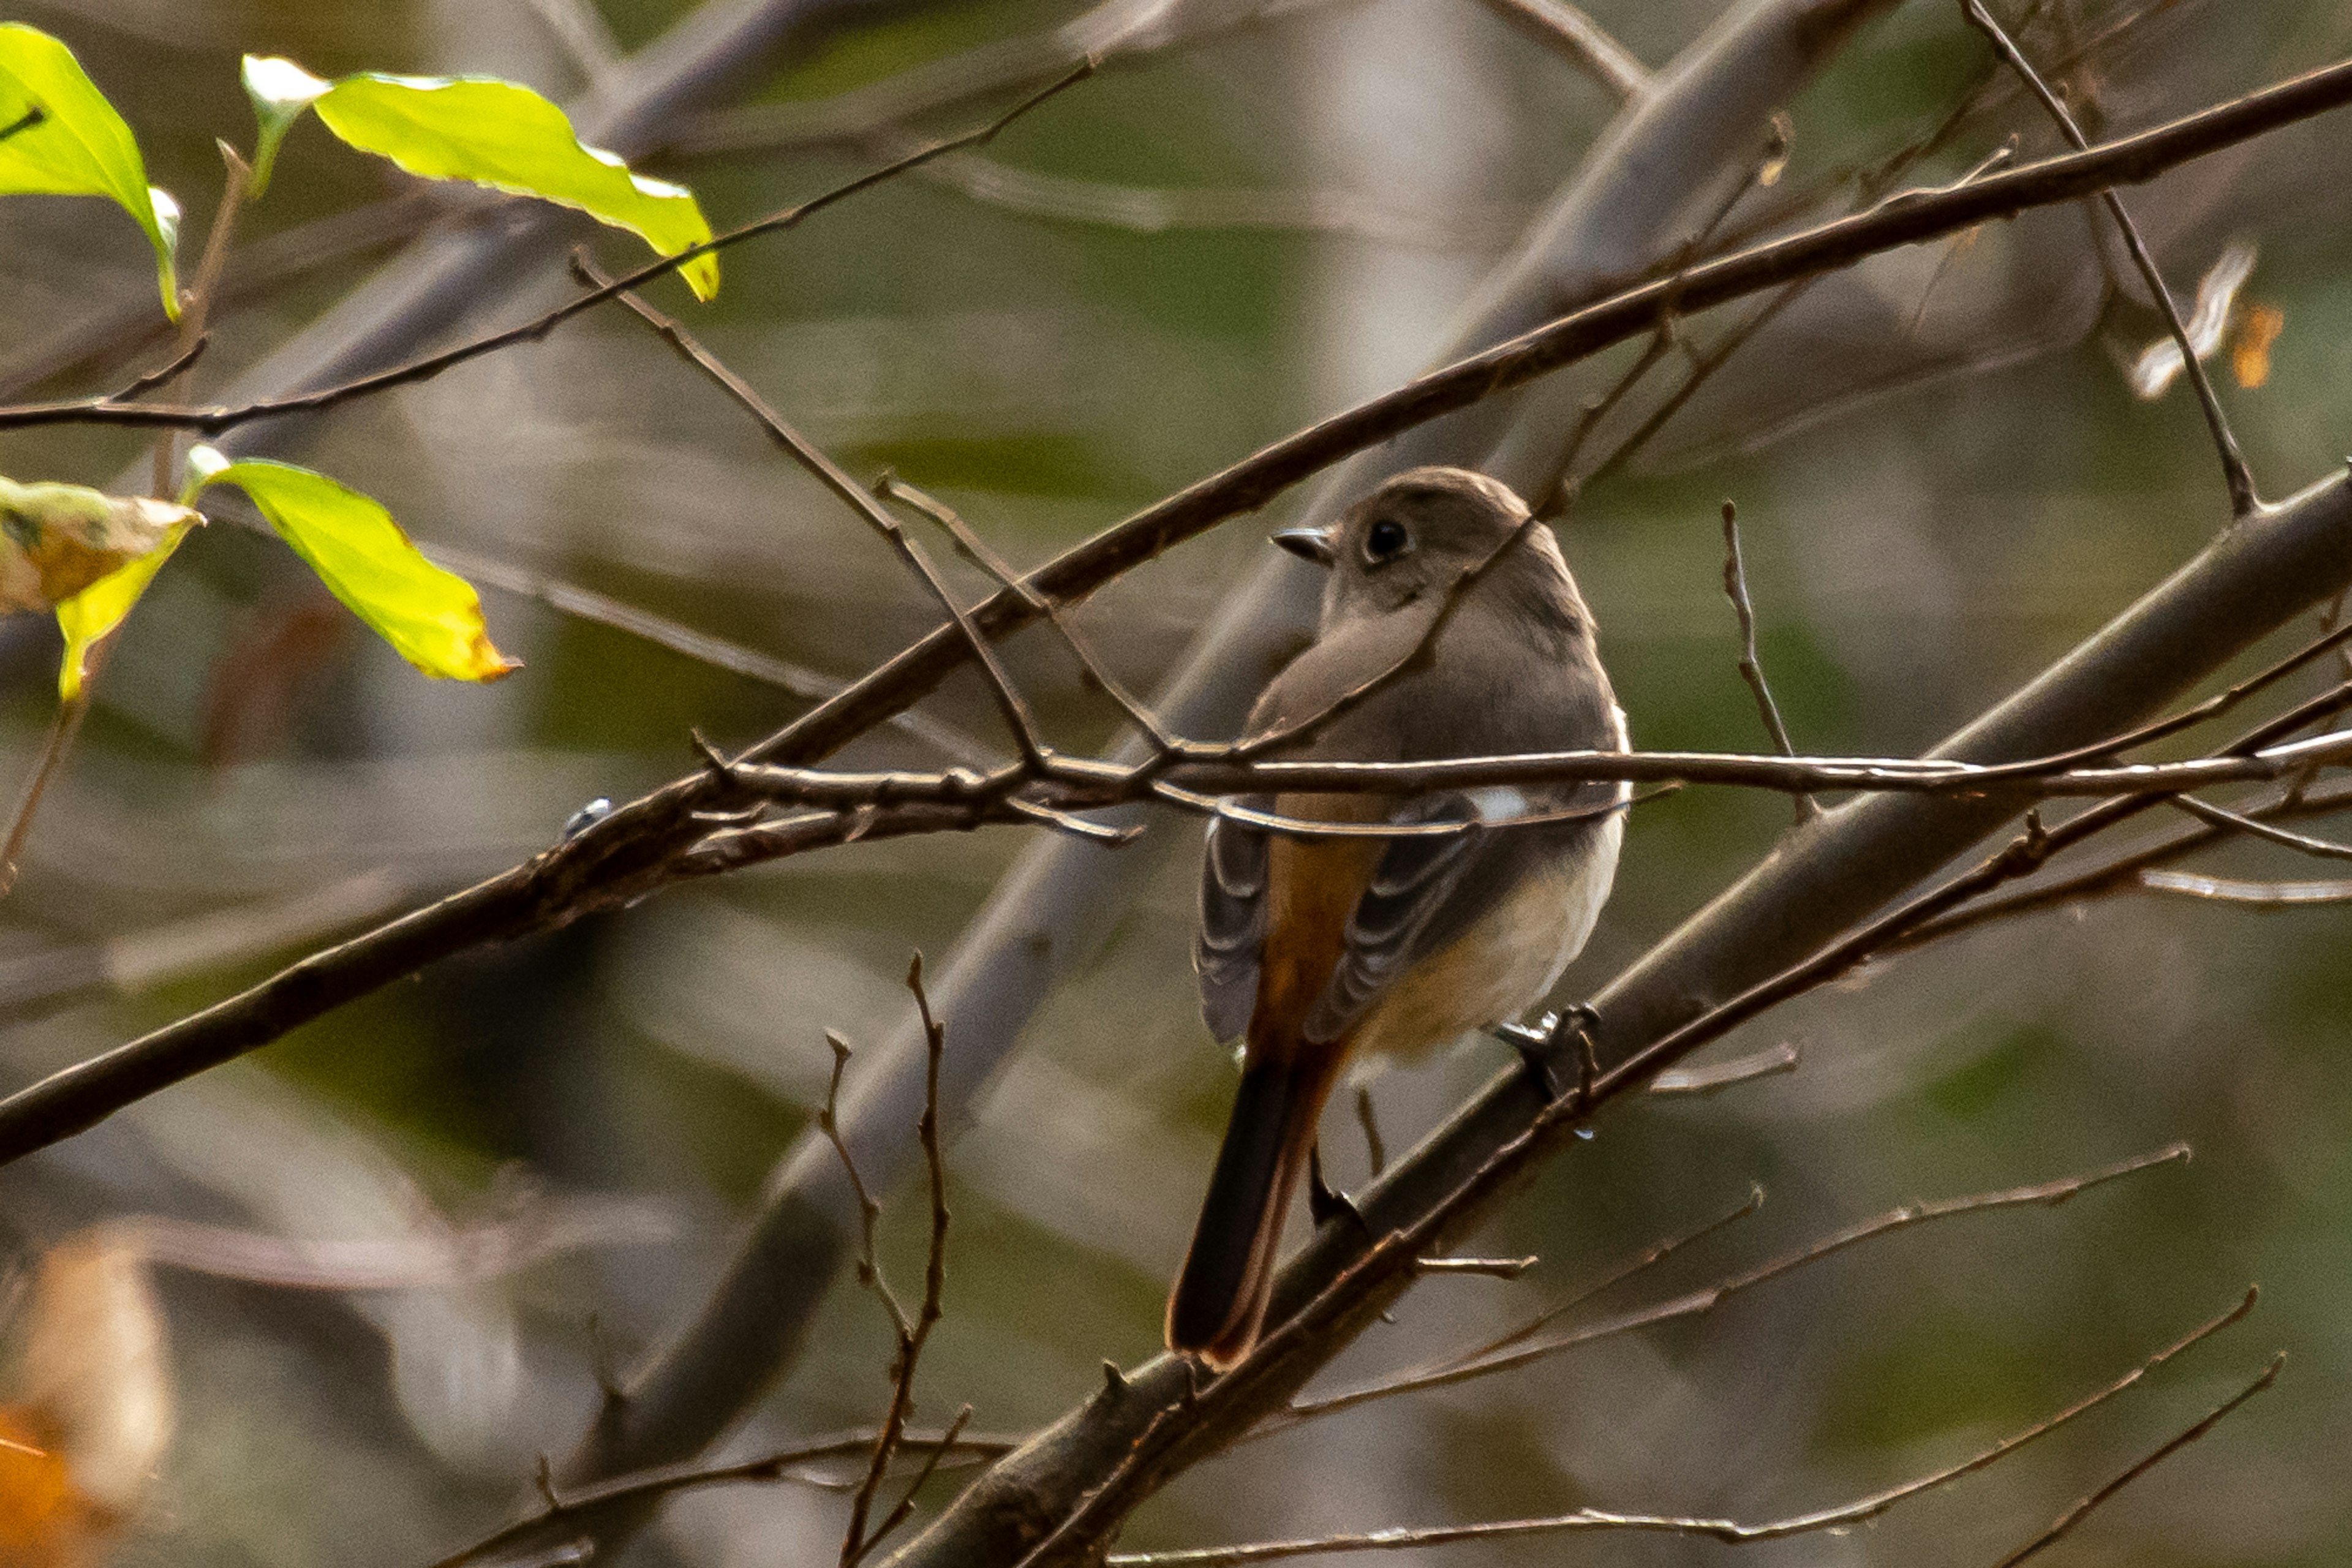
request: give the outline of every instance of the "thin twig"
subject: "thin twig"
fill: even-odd
[[[1763,671],[1758,653],[1755,618],[1745,576],[1736,504],[1727,498],[1720,510],[1727,553],[1723,569],[1723,589],[1736,612],[1742,646],[1737,669],[1753,695],[1768,734],[1783,755],[1795,756],[1794,746]],[[1795,821],[1801,826],[1821,815],[1821,807],[1809,793],[1792,795]]]
[[[4,142],[20,133],[30,130],[41,124],[47,118],[46,110],[39,104],[34,104],[26,109],[17,119],[4,127],[0,127],[0,142]]]
[[[1580,8],[1563,0],[1484,0],[1489,10],[1509,21],[1570,60],[1591,78],[1626,101],[1636,99],[1650,89],[1654,76],[1643,64]]]
[[[1843,1228],[1748,1269],[1663,1302],[1639,1308],[1542,1340],[1533,1336],[1571,1309],[1575,1302],[1555,1305],[1514,1331],[1476,1350],[1337,1394],[1294,1403],[1267,1432],[1380,1400],[1454,1384],[1519,1368],[1573,1349],[1666,1322],[1702,1316],[1729,1299],[1885,1235],[1964,1215],[2015,1207],[2061,1205],[2092,1188],[2160,1165],[2187,1161],[2190,1152],[2186,1143],[2047,1183],[1935,1201],[1906,1204]]]
[[[685,1465],[625,1475],[563,1493],[531,1516],[518,1521],[431,1564],[429,1568],[458,1568],[501,1556],[509,1548],[541,1537],[549,1528],[580,1517],[583,1534],[593,1535],[593,1516],[684,1491],[730,1484],[794,1481],[833,1490],[839,1483],[803,1474],[804,1467],[824,1461],[862,1457],[870,1451],[876,1436],[868,1430],[822,1438],[752,1459],[716,1466]],[[986,1460],[1011,1449],[1017,1440],[1008,1436],[977,1436],[950,1432],[902,1433],[900,1447],[924,1450],[933,1465],[945,1456],[957,1464]]]
[[[655,260],[514,327],[488,333],[389,369],[313,391],[229,407],[193,408],[162,405],[119,405],[100,397],[0,409],[0,429],[54,423],[99,423],[194,429],[212,436],[253,420],[296,413],[310,413],[431,378],[460,363],[515,344],[540,340],[565,321],[718,251],[759,237],[793,228],[814,215],[954,151],[986,143],[1020,118],[1094,73],[1090,61],[1079,65],[977,130],[935,142],[812,198]]]
[[[757,649],[707,634],[638,606],[562,579],[450,545],[419,542],[427,557],[476,583],[534,601],[562,616],[614,629],[693,660],[809,700],[823,701],[838,695],[845,682]],[[997,753],[961,730],[911,709],[892,716],[890,725],[963,765],[988,769],[1002,761]]]
[[[2166,283],[2119,195],[2108,188],[2098,195],[2117,227],[2130,257],[2183,357],[2183,368],[2198,397],[2222,467],[2233,518],[2243,518],[2260,505],[2252,476]],[[2074,116],[1984,5],[1983,0],[1959,0],[1968,23],[1984,35],[1998,55],[2022,79],[2069,142],[2080,153],[2092,145]]]
[[[2166,803],[2200,820],[2318,858],[2352,860],[2352,846],[2284,829],[2185,795],[2168,797]]]
[[[1539,1256],[1531,1254],[1515,1258],[1441,1257],[1418,1258],[1415,1262],[1416,1271],[1425,1276],[1451,1274],[1486,1277],[1509,1279],[1519,1278],[1540,1261]]]
[[[1658,1074],[1647,1087],[1646,1093],[1659,1097],[1703,1097],[1762,1078],[1794,1072],[1801,1066],[1801,1053],[1797,1044],[1784,1041],[1759,1052],[1705,1067],[1671,1068]]]
[[[945,1025],[934,1015],[924,984],[920,953],[911,959],[906,980],[922,1024],[926,1050],[925,1102],[917,1128],[929,1177],[930,1224],[922,1302],[912,1322],[886,1293],[898,1336],[890,1404],[875,1442],[866,1473],[855,1497],[839,1558],[840,1568],[853,1568],[912,1512],[915,1494],[929,1473],[928,1468],[892,1510],[868,1533],[868,1514],[913,1406],[913,1389],[919,1363],[930,1331],[942,1316],[948,1226],[945,1167],[939,1126],[939,1083],[945,1042]],[[840,1147],[837,1125],[831,1125],[833,1097],[828,1095],[828,1132]],[[968,1405],[954,1424],[957,1430],[971,1415]],[[872,1225],[867,1221],[866,1247],[870,1257]]]
[[[1575,474],[1575,463],[1600,424],[1625,400],[1647,374],[1678,344],[1683,328],[1681,318],[1671,313],[1664,314],[1643,350],[1605,392],[1583,401],[1574,423],[1542,479],[1531,489],[1542,498],[1534,509],[1538,518],[1549,521],[1564,516],[1572,507],[1589,477]]]
[[[2015,1568],[2074,1530],[2083,1520],[2130,1483],[2180,1449],[2200,1439],[2245,1403],[2272,1385],[2285,1363],[2285,1352],[2281,1352],[2249,1384],[2089,1495],[2079,1500],[2038,1538],[2002,1559],[1996,1568]]]
[[[116,401],[130,401],[175,380],[191,369],[209,345],[209,334],[202,330],[191,334],[183,334],[173,358],[163,365],[143,373],[110,395]]]
[[[949,533],[961,555],[1023,598],[1034,611],[1045,618],[1078,663],[1087,680],[1110,697],[1129,721],[1141,729],[1160,755],[1175,755],[1188,749],[1186,742],[1170,731],[1147,704],[1129,691],[1086,647],[1058,604],[1034,589],[950,506],[887,470],[872,487],[877,495],[899,501],[938,524]]]
[[[1109,1568],[1239,1568],[1244,1564],[1343,1552],[1409,1550],[1462,1542],[1593,1531],[1632,1531],[1696,1536],[1736,1544],[1780,1539],[1860,1525],[1914,1498],[1982,1470],[2125,1393],[2170,1360],[2246,1315],[2257,1298],[2251,1289],[2239,1304],[2143,1361],[2133,1370],[2042,1421],[1955,1464],[1847,1503],[1790,1517],[1759,1522],[1581,1509],[1565,1515],[1422,1529],[1399,1529],[1174,1552],[1111,1553],[1103,1560]],[[2232,1404],[2217,1412],[2205,1426],[2227,1414]]]
[[[192,287],[182,294],[177,343],[171,360],[158,371],[136,379],[114,396],[128,400],[170,384],[192,366],[205,347],[205,323],[237,217],[248,192],[251,171],[230,146],[222,142],[217,144],[226,169],[223,191]],[[92,700],[93,690],[121,630],[119,626],[83,652],[81,682],[73,698],[62,700],[47,732],[41,752],[0,851],[0,898],[13,890],[34,822],[49,786],[68,759]],[[152,457],[151,494],[161,500],[173,499],[177,434],[167,427],[157,438]]]
[[[2144,890],[2252,909],[2272,909],[2333,905],[2352,902],[2352,880],[2317,881],[2253,881],[2154,869],[2139,871],[2137,881]]]
[[[17,805],[4,845],[0,845],[0,898],[14,890],[31,829],[47,790],[69,752],[89,708],[88,686],[104,660],[112,640],[110,637],[94,645],[85,657],[84,690],[72,700],[61,700],[45,734],[42,750]]]
[[[1375,1179],[1383,1173],[1387,1165],[1387,1152],[1369,1084],[1359,1083],[1354,1097],[1355,1113],[1365,1140],[1370,1173]]]
[[[685,359],[709,377],[759,424],[767,437],[888,542],[963,636],[1024,759],[1034,766],[1043,765],[1048,752],[1030,711],[992,647],[919,546],[887,509],[678,323],[625,288],[615,296]],[[572,264],[576,276],[600,290],[614,286],[583,256],[575,253]]]

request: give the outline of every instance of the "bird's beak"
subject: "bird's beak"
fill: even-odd
[[[1271,536],[1272,542],[1302,559],[1327,568],[1334,563],[1335,555],[1329,529],[1298,527],[1278,531]]]

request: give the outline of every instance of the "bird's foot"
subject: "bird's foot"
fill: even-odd
[[[1350,1197],[1328,1185],[1323,1173],[1318,1143],[1310,1147],[1307,1195],[1311,1218],[1318,1228],[1328,1221],[1344,1215],[1368,1235],[1370,1227]]]
[[[1583,1103],[1589,1103],[1599,1074],[1595,1043],[1600,1022],[1598,1011],[1588,1004],[1578,1004],[1560,1013],[1547,1013],[1533,1026],[1505,1023],[1492,1032],[1515,1051],[1547,1104],[1560,1100],[1564,1091],[1557,1067],[1564,1047],[1573,1042],[1576,1050],[1577,1076],[1575,1088]]]

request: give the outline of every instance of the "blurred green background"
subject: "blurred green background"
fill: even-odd
[[[2293,1354],[2275,1391],[2104,1510],[2051,1560],[2322,1563],[2352,1555],[2351,910],[2267,914],[2135,895],[2007,923],[1874,967],[1767,1017],[1719,1054],[1796,1042],[1794,1075],[1614,1112],[1494,1226],[1490,1247],[1545,1260],[1518,1280],[1424,1284],[1332,1374],[1336,1384],[1479,1338],[1763,1184],[1768,1202],[1613,1300],[1630,1303],[1729,1271],[1908,1199],[2053,1178],[2185,1139],[2196,1160],[2085,1197],[1890,1237],[1742,1297],[1701,1320],[1438,1394],[1381,1403],[1205,1466],[1138,1516],[1129,1548],[1562,1511],[1577,1507],[1775,1517],[1842,1500],[1950,1461],[2061,1407],[2261,1283],[2250,1322],[2114,1407],[1990,1471],[1848,1534],[1741,1549],[1749,1563],[1989,1563],[2202,1410],[2277,1348]],[[85,1225],[142,1213],[307,1237],[442,1238],[500,1213],[603,1194],[648,1200],[666,1239],[611,1242],[463,1289],[298,1291],[166,1268],[178,1439],[118,1562],[247,1566],[408,1564],[449,1549],[505,1516],[541,1454],[570,1450],[595,1403],[599,1361],[625,1369],[691,1311],[820,1097],[831,1058],[820,1031],[877,1040],[906,1009],[898,977],[916,949],[938,955],[1024,841],[1020,832],[852,846],[445,963],[0,1174],[21,1263]],[[667,304],[847,467],[926,486],[1024,565],[1277,436],[1411,374],[1613,112],[1613,100],[1474,0],[1325,0],[1223,26],[1111,70],[1013,128],[982,155],[730,253],[718,301]],[[2111,282],[2084,213],[1893,258],[1759,338],[1631,468],[1591,487],[1560,529],[1638,743],[1761,750],[1767,742],[1736,668],[1717,508],[1735,498],[1743,519],[1760,648],[1801,749],[1897,755],[1929,744],[2037,670],[2195,552],[2227,514],[2199,416],[2185,391],[2136,400],[2119,372],[2158,329]],[[683,769],[688,728],[739,743],[805,706],[775,689],[486,587],[493,634],[527,663],[488,689],[428,684],[250,530],[215,526],[166,572],[119,649],[0,929],[0,1071],[10,1088],[227,994],[373,914],[501,869],[595,796],[624,798]],[[596,312],[549,338],[341,413],[305,437],[303,459],[376,495],[420,538],[613,596],[838,679],[894,653],[935,618],[882,547],[632,320]],[[1170,817],[1127,852],[1140,893],[1084,973],[1046,1002],[975,1125],[950,1150],[955,1217],[947,1316],[922,1372],[925,1416],[1019,1433],[1157,1347],[1161,1291],[1181,1252],[1231,1087],[1189,969],[1195,826]],[[327,75],[356,68],[488,72],[582,91],[591,58],[531,0],[75,0],[16,14],[67,38],[137,132],[198,235],[220,182],[212,139],[249,137],[239,52],[286,54]],[[2242,388],[2215,363],[2267,492],[2305,485],[2346,450],[2352,315],[2340,121],[2204,163],[2131,195],[2183,294],[2227,240],[2260,247],[2243,300],[2284,313],[2266,381]],[[873,135],[821,134],[845,94],[1081,14],[1076,0],[937,0],[875,6],[798,40],[754,95],[770,142],[645,163],[692,185],[722,227],[871,166],[899,134],[962,129],[1001,95]],[[2070,87],[2126,130],[2339,57],[2352,16],[2319,0],[2051,0],[2024,35],[2036,49],[2080,56]],[[12,399],[111,386],[159,356],[141,236],[99,204],[16,198],[0,205],[0,383]],[[320,241],[316,225],[411,188],[310,127],[285,153],[268,204],[247,216],[259,284],[231,298],[194,383],[205,396],[364,279],[432,218],[415,206]],[[1844,209],[1837,176],[1933,126],[1989,74],[1956,6],[1909,3],[1790,105],[1795,161],[1759,220]],[[1780,798],[1690,789],[1635,814],[1614,901],[1567,990],[1596,985],[1769,849],[1790,813]],[[1261,559],[1268,517],[1245,517],[1152,564],[1077,617],[1119,677],[1148,690],[1242,573]],[[887,1394],[880,1313],[846,1282],[732,1453],[871,1420]],[[829,1554],[842,1503],[799,1488],[737,1488],[676,1505],[639,1561],[736,1566]],[[27,770],[53,704],[56,636],[40,617],[0,623],[0,739],[12,779]],[[1013,647],[1012,665],[1055,737],[1072,749],[1106,743],[1117,716],[1048,639]],[[0,473],[109,485],[142,450],[120,434],[0,434]],[[1501,1060],[1480,1046],[1371,1087],[1401,1149]],[[1642,1539],[1454,1548],[1445,1561],[1713,1562],[1732,1549]],[[1699,34],[1717,1],[1600,3],[1592,12],[1654,68]],[[2048,142],[2015,96],[1994,96],[1922,167],[1948,178],[2018,131]],[[608,0],[600,22],[623,51],[658,37],[686,7]],[[1002,746],[983,690],[959,679],[925,711]],[[886,1226],[902,1280],[919,1268],[920,1205],[902,1195]],[[2266,846],[2209,858],[2254,876],[2326,877]],[[870,762],[935,754],[895,731],[854,752]],[[558,255],[499,320],[565,289]],[[1336,1112],[1327,1142],[1349,1181],[1365,1167]]]

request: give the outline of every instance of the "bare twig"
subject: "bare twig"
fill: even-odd
[[[923,165],[916,176],[981,204],[1029,217],[1153,235],[1183,230],[1291,232],[1355,238],[1390,246],[1446,253],[1503,246],[1526,227],[1529,215],[1525,207],[1500,203],[1432,211],[1425,204],[1398,202],[1377,193],[1318,188],[1285,189],[1137,186],[1081,179],[1018,167],[963,152]],[[885,154],[904,148],[907,138],[877,136],[866,143]]]
[[[600,85],[623,63],[625,56],[601,13],[587,0],[525,0],[528,6],[566,54],[583,79],[593,85]]]
[[[944,1024],[933,1015],[924,984],[919,952],[911,960],[906,981],[921,1019],[927,1044],[926,1102],[918,1128],[929,1177],[930,1225],[922,1303],[911,1322],[884,1285],[872,1256],[873,1210],[869,1209],[859,1271],[884,1300],[897,1329],[897,1348],[892,1368],[893,1389],[887,1411],[876,1438],[865,1477],[855,1496],[839,1560],[842,1568],[853,1568],[912,1513],[916,1493],[930,1472],[928,1465],[896,1507],[868,1533],[868,1515],[913,1407],[913,1384],[923,1349],[942,1311],[949,1214],[938,1114],[939,1077],[945,1039]],[[835,1038],[836,1068],[825,1113],[828,1134],[835,1139],[846,1168],[850,1160],[833,1113],[845,1048]],[[967,1405],[950,1430],[958,1432],[971,1413]],[[859,1182],[861,1203],[871,1203]]]
[[[543,1537],[551,1529],[575,1525],[584,1537],[594,1537],[599,1521],[634,1506],[688,1490],[738,1484],[792,1480],[832,1490],[841,1483],[805,1474],[809,1465],[865,1456],[872,1449],[875,1433],[859,1431],[822,1438],[746,1461],[717,1466],[678,1466],[623,1476],[588,1487],[564,1490],[535,1514],[514,1522],[433,1563],[430,1568],[460,1568],[487,1560],[504,1561],[508,1548]],[[899,1447],[905,1450],[922,1450],[927,1456],[925,1474],[940,1462],[965,1464],[982,1461],[1011,1447],[1013,1438],[972,1436],[953,1430],[902,1433]]]
[[[2153,1371],[2247,1314],[2257,1298],[2252,1290],[2238,1305],[2146,1359],[2131,1371],[2043,1420],[1957,1463],[1848,1503],[1764,1522],[1588,1510],[1556,1516],[1413,1530],[1401,1529],[1186,1551],[1108,1554],[1104,1561],[1113,1568],[1238,1568],[1242,1565],[1343,1552],[1414,1549],[1459,1542],[1599,1531],[1634,1531],[1703,1537],[1730,1543],[1747,1543],[1847,1528],[1872,1521],[1905,1501],[1989,1468],[2020,1448],[2071,1423],[2142,1382]],[[2235,1407],[2226,1405],[2201,1426],[2206,1427]],[[2191,1438],[2186,1435],[2156,1457]]]
[[[2222,467],[2233,517],[2243,518],[2260,504],[2253,479],[2170,292],[2120,196],[2110,188],[2098,195],[2118,228],[2127,251],[2182,355],[2183,369],[2196,393]],[[1988,39],[1998,55],[2023,80],[2070,143],[2080,152],[2091,144],[2069,110],[1988,10],[1983,0],[1959,0],[1967,21]]]
[[[1517,1279],[1541,1260],[1536,1254],[1514,1258],[1491,1258],[1453,1257],[1423,1258],[1416,1260],[1415,1268],[1423,1275],[1457,1274],[1504,1279]]]
[[[1646,91],[1652,84],[1652,73],[1629,51],[1581,9],[1565,0],[1483,0],[1491,10],[1563,55],[1592,79],[1623,100],[1633,100]]]
[[[2254,909],[2320,906],[2352,902],[2352,880],[2263,882],[2150,869],[2137,873],[2137,883],[2146,890]]]
[[[180,343],[172,358],[163,365],[141,374],[110,395],[114,400],[124,401],[134,399],[156,388],[172,383],[191,369],[209,345],[209,333],[200,331],[193,334],[182,334]]]
[[[1761,1051],[1704,1067],[1670,1068],[1658,1074],[1647,1087],[1647,1094],[1661,1097],[1704,1097],[1758,1079],[1793,1072],[1801,1066],[1801,1051],[1796,1044],[1785,1040]]]
[[[1736,613],[1742,645],[1737,668],[1752,693],[1769,738],[1784,755],[1793,756],[1797,753],[1763,671],[1758,653],[1755,618],[1747,585],[1735,502],[1727,499],[1720,509],[1727,552],[1723,571],[1724,590]],[[1797,793],[1792,797],[1796,823],[1801,826],[1820,815],[1821,809],[1810,794]]]
[[[2034,207],[2068,202],[2113,185],[2142,182],[2178,165],[2352,101],[2352,60],[2313,71],[2131,136],[1957,186],[1897,195],[1864,212],[1698,265],[1672,278],[1631,289],[1484,352],[1466,357],[1265,450],[1240,473],[1218,477],[1162,504],[1197,507],[1201,491],[1229,492],[1243,509],[1355,450],[1528,381],[1654,326],[1662,304],[1694,311],[1850,264],[1868,255],[1927,240]],[[309,412],[430,378],[453,365],[545,334],[564,321],[718,249],[782,228],[936,155],[983,142],[1048,95],[1041,93],[980,131],[943,142],[822,195],[644,266],[524,323],[374,374],[308,393],[233,405],[117,405],[99,398],[0,408],[0,429],[76,423],[182,427],[214,434],[256,420]],[[1084,78],[1080,70],[1056,83],[1048,94]],[[1287,481],[1275,478],[1298,465]]]
[[[2282,1352],[2246,1386],[2092,1493],[2080,1500],[2038,1538],[2002,1559],[1996,1568],[2014,1568],[2069,1533],[2087,1516],[2126,1487],[2173,1454],[2207,1435],[2212,1428],[2256,1394],[2271,1387],[2287,1360]]]
[[[491,332],[386,370],[309,392],[226,407],[197,409],[164,405],[119,405],[101,397],[0,409],[0,428],[61,423],[91,423],[192,429],[214,436],[253,420],[313,412],[428,379],[454,366],[517,343],[537,341],[569,319],[660,278],[702,257],[761,236],[790,229],[819,212],[959,149],[984,144],[1015,121],[1093,73],[1088,61],[1024,99],[975,132],[940,141],[817,195],[646,264],[512,328]]]
[[[1084,644],[1056,602],[1037,592],[950,507],[890,472],[884,472],[872,487],[878,496],[898,500],[934,521],[950,534],[961,554],[1025,601],[1039,615],[1043,616],[1078,663],[1087,681],[1108,695],[1131,722],[1143,731],[1160,753],[1171,756],[1186,749],[1186,743],[1168,731],[1155,713],[1117,680]]]
[[[1370,1173],[1375,1179],[1386,1170],[1387,1152],[1369,1084],[1359,1083],[1354,1098],[1355,1113],[1365,1140]]]
[[[222,193],[192,286],[182,294],[177,343],[171,360],[158,370],[138,378],[113,396],[128,400],[172,384],[195,362],[206,344],[205,326],[237,218],[249,192],[251,169],[226,142],[216,143],[226,169]],[[0,853],[0,898],[13,890],[25,848],[46,791],[69,754],[90,703],[92,692],[120,633],[120,627],[101,637],[83,654],[80,689],[69,699],[62,699]],[[177,435],[167,427],[153,446],[151,466],[151,495],[168,500],[173,494]]]
[[[625,288],[616,297],[686,360],[710,379],[758,423],[771,440],[853,510],[890,545],[963,636],[1024,759],[1030,765],[1043,767],[1048,752],[1030,711],[992,647],[918,543],[879,502],[678,323]],[[572,267],[581,280],[600,290],[614,287],[583,255],[574,254]]]
[[[1382,1399],[1457,1384],[1519,1368],[1572,1349],[1665,1322],[1703,1316],[1728,1299],[1885,1235],[1963,1215],[2015,1207],[2060,1205],[2093,1188],[2158,1165],[2186,1161],[2190,1153],[2186,1143],[2052,1182],[1936,1201],[1907,1204],[1845,1227],[1740,1273],[1661,1303],[1634,1309],[1540,1341],[1533,1336],[1572,1309],[1576,1301],[1555,1305],[1514,1331],[1470,1352],[1337,1394],[1294,1403],[1267,1432]]]
[[[686,658],[807,700],[822,701],[838,695],[847,683],[760,650],[707,634],[631,604],[558,578],[442,543],[419,543],[426,556],[471,581],[536,602],[559,614],[616,630]],[[892,716],[890,725],[962,765],[985,768],[996,765],[1002,758],[978,740],[956,727],[911,709]]]
[[[2167,804],[2213,825],[2319,858],[2352,861],[2352,846],[2284,829],[2185,795],[2168,797]]]

